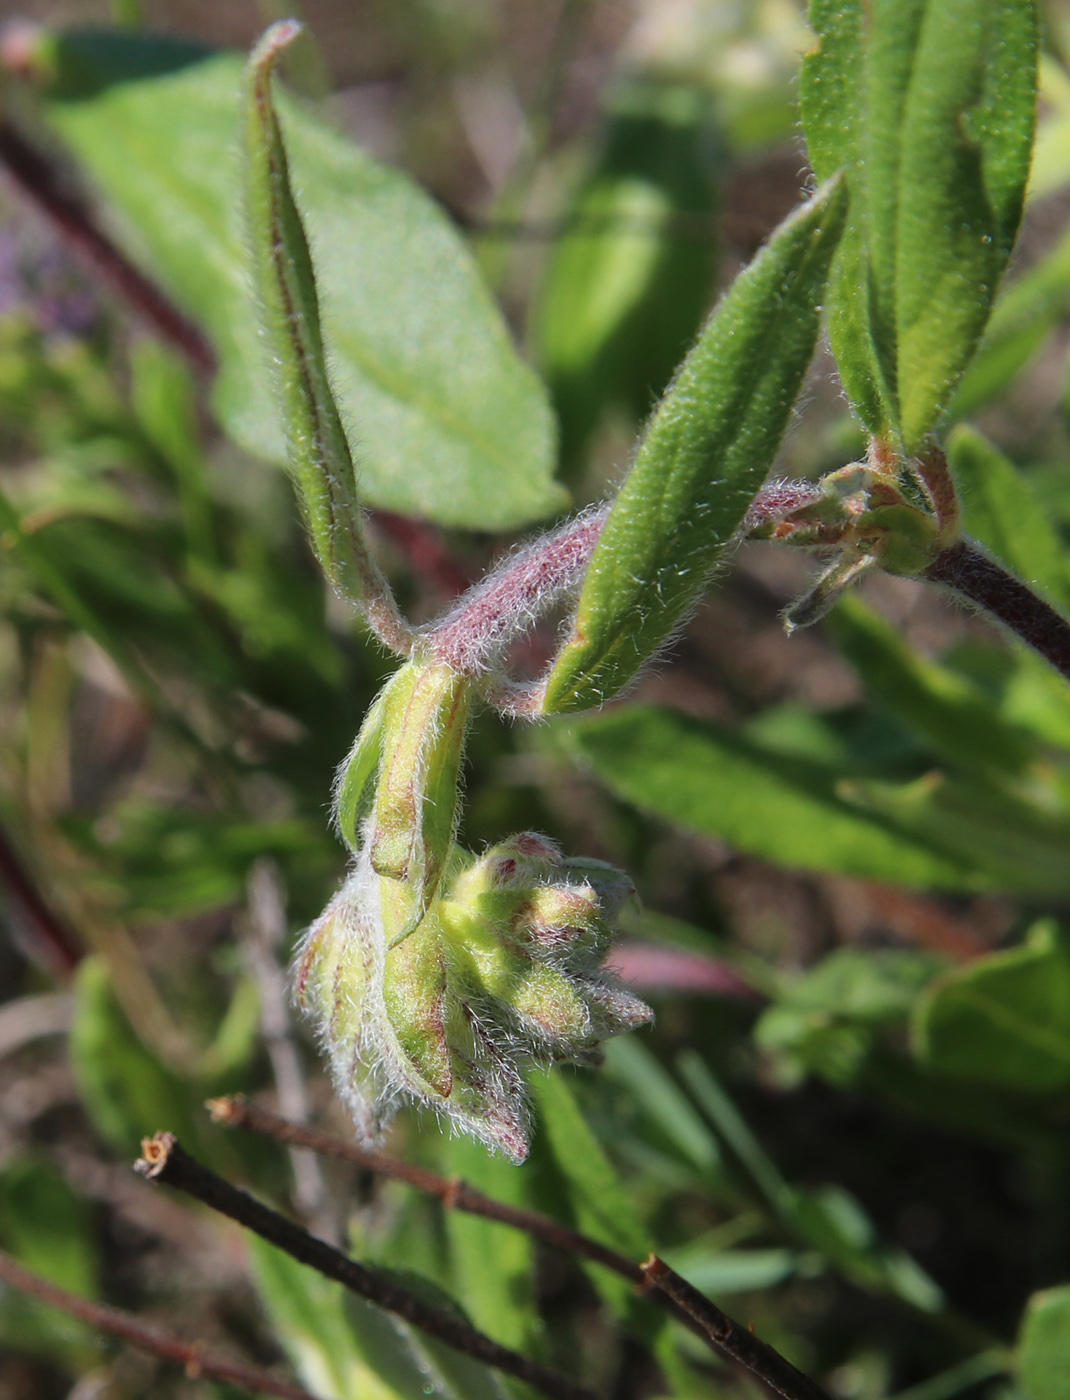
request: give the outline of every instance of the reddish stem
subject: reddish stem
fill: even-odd
[[[217,361],[213,350],[198,328],[127,258],[98,226],[83,201],[64,187],[56,169],[9,121],[0,121],[0,159],[17,185],[51,221],[74,252],[122,296],[159,335],[177,347],[197,369],[210,376],[215,370]]]
[[[30,928],[34,946],[40,955],[40,961],[56,975],[65,980],[71,975],[83,956],[83,950],[76,936],[46,903],[5,831],[0,826],[0,878],[7,887],[9,896],[23,914]]]
[[[927,578],[950,588],[991,614],[1049,661],[1061,674],[1070,680],[1070,623],[1023,583],[973,544],[961,541],[944,550],[926,572]]]
[[[256,1394],[276,1396],[283,1400],[316,1400],[304,1387],[275,1376],[268,1371],[237,1361],[197,1343],[188,1343],[156,1326],[145,1322],[133,1315],[72,1294],[24,1268],[0,1250],[0,1281],[85,1322],[95,1328],[120,1338],[136,1348],[163,1359],[178,1362],[191,1378],[203,1376],[237,1386]]]

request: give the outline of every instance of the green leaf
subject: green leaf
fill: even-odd
[[[544,705],[546,713],[588,708],[616,694],[664,644],[703,591],[710,572],[735,534],[776,453],[816,341],[822,292],[845,213],[845,192],[839,184],[824,189],[788,219],[730,289],[699,338],[647,428],[633,466],[612,507],[586,574],[572,633],[548,680]]]
[[[827,180],[846,170],[850,201],[848,221],[834,259],[830,281],[829,333],[843,385],[868,430],[879,435],[887,431],[894,414],[894,395],[888,391],[871,321],[869,298],[860,292],[868,286],[868,208],[863,151],[866,95],[862,5],[838,0],[811,0],[808,20],[819,41],[803,60],[800,77],[800,107],[812,166],[819,179]]]
[[[270,1316],[274,1332],[301,1379],[320,1400],[393,1400],[396,1392],[379,1384],[365,1364],[345,1313],[344,1290],[252,1234],[246,1240],[255,1284]]]
[[[128,1158],[135,1156],[142,1138],[163,1130],[174,1132],[184,1142],[195,1144],[200,1138],[192,1111],[193,1095],[148,1052],[135,1035],[112,992],[107,966],[100,957],[89,957],[79,965],[75,983],[76,1003],[70,1034],[71,1068],[84,1106],[95,1128],[116,1152]]]
[[[666,1251],[664,1257],[670,1266],[703,1292],[715,1296],[769,1289],[791,1277],[796,1271],[799,1260],[795,1251],[781,1248],[746,1250],[719,1250],[690,1245],[679,1249]]]
[[[533,1325],[532,1298],[533,1251],[531,1238],[525,1233],[459,1210],[446,1211],[445,1222],[450,1245],[455,1292],[475,1325],[501,1343],[522,1351],[531,1349]],[[489,1154],[485,1146],[466,1136],[456,1134],[445,1143],[445,1154],[450,1176],[462,1179],[497,1200],[520,1206],[527,1204],[525,1197],[526,1174],[500,1156]]]
[[[98,1257],[91,1209],[47,1160],[23,1155],[9,1160],[0,1174],[0,1239],[6,1249],[28,1268],[70,1291],[90,1299],[98,1294]]]
[[[937,420],[978,344],[1017,231],[1028,173],[1035,118],[1037,20],[1031,6],[1019,0],[929,0],[914,53],[909,90],[903,112],[897,194],[895,259],[897,367],[903,438],[908,451],[916,450]],[[874,122],[887,115],[874,109]]]
[[[845,168],[851,196],[850,226],[836,270],[830,325],[846,388],[868,428],[898,427],[908,452],[916,452],[938,420],[978,345],[1012,247],[1021,215],[1035,121],[1037,22],[1033,5],[1015,0],[879,0],[871,5],[815,0],[810,16],[820,44],[807,59],[802,81],[803,119],[819,179]]]
[[[7,1162],[0,1174],[0,1244],[21,1264],[60,1287],[86,1298],[98,1296],[99,1257],[92,1209],[43,1156],[18,1155]],[[0,1286],[0,1343],[6,1353],[31,1352],[64,1364],[81,1373],[99,1360],[99,1338],[86,1323],[12,1288]]]
[[[1070,239],[1069,235],[1063,237],[1039,263],[1009,283],[996,302],[982,341],[949,406],[949,416],[961,419],[986,406],[1026,367],[1070,309]]]
[[[552,481],[554,429],[546,397],[534,374],[522,363],[463,243],[436,206],[403,175],[377,164],[304,108],[281,96],[282,127],[318,264],[327,356],[342,414],[357,427],[362,496],[368,503],[460,526],[492,530],[512,529],[562,508],[565,494]],[[50,36],[48,54],[54,76],[45,93],[45,113],[113,209],[124,245],[158,275],[179,304],[209,332],[221,363],[212,401],[219,419],[238,443],[252,453],[283,462],[284,444],[248,287],[237,165],[242,64],[237,56],[150,36],[74,30]]]
[[[553,248],[535,311],[540,364],[548,380],[562,425],[562,456],[567,464],[578,465],[589,436],[607,407],[622,406],[637,420],[644,418],[662,392],[696,332],[709,303],[716,263],[716,240],[708,236],[713,226],[712,137],[708,94],[692,85],[637,79],[615,94],[601,153],[566,213],[566,231]]]
[[[1047,596],[1058,608],[1070,608],[1070,558],[1049,516],[1027,482],[1008,458],[973,428],[961,425],[949,436],[948,456],[961,496],[964,528],[1024,581]]]
[[[811,1191],[796,1189],[788,1183],[706,1063],[693,1051],[684,1051],[677,1060],[680,1071],[699,1104],[738,1159],[770,1210],[805,1244],[818,1248],[828,1261],[856,1283],[875,1292],[892,1292],[923,1311],[938,1311],[943,1301],[939,1288],[919,1266],[903,1251],[880,1244],[874,1225],[861,1203],[849,1192],[833,1184]]]
[[[865,808],[858,800],[859,788],[845,789],[843,771],[829,765],[788,755],[752,742],[721,725],[701,722],[667,710],[638,705],[574,723],[569,739],[615,795],[681,826],[726,840],[739,849],[790,866],[949,889],[984,888],[992,882],[985,873],[894,820]]]
[[[1024,946],[982,957],[938,980],[919,1003],[912,1030],[916,1053],[929,1068],[946,1075],[1031,1094],[1053,1093],[1070,1086],[1070,950],[1051,922],[1044,921],[1034,926]]]
[[[921,989],[942,969],[942,961],[913,949],[866,949],[840,948],[790,983],[772,1006],[765,1010],[754,1028],[757,1047],[774,1056],[778,1067],[796,1081],[814,1071],[833,1084],[844,1085],[856,1082],[877,1035],[883,1027],[905,1023]]]
[[[656,1123],[677,1152],[708,1184],[711,1180],[723,1188],[724,1176],[720,1150],[716,1140],[692,1105],[672,1078],[647,1048],[634,1037],[620,1037],[606,1044],[606,1072],[626,1087],[635,1103],[652,1122]]]
[[[639,1220],[624,1185],[583,1116],[568,1083],[560,1071],[537,1073],[530,1079],[541,1130],[545,1135],[565,1185],[578,1229],[639,1263],[649,1255],[654,1245]],[[589,1270],[593,1282],[617,1317],[628,1317],[634,1306],[634,1290],[626,1279],[595,1266]]]
[[[254,1277],[277,1335],[303,1382],[322,1400],[464,1400],[506,1400],[502,1382],[484,1366],[428,1338],[399,1319],[356,1296],[253,1235],[248,1240]],[[424,1279],[399,1275],[399,1280],[440,1307],[450,1307],[449,1300]]]
[[[986,693],[953,671],[921,657],[903,641],[900,632],[855,596],[845,595],[826,620],[826,628],[862,680],[874,705],[889,712],[920,736],[940,755],[966,770],[1003,776],[1021,772],[1039,753],[1038,745],[1018,727],[1006,722]]]
[[[1018,1337],[1016,1361],[1018,1377],[1027,1400],[1064,1400],[1070,1367],[1070,1286],[1065,1284],[1033,1294],[1028,1303]]]
[[[249,59],[245,97],[245,202],[255,289],[281,407],[289,459],[314,547],[329,581],[356,602],[389,598],[389,590],[364,541],[355,469],[328,376],[315,277],[304,227],[292,195],[286,151],[272,99],[272,77],[279,55],[300,30],[294,21],[282,21],[267,32]]]

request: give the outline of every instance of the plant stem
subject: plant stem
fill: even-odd
[[[172,1186],[244,1226],[297,1260],[440,1340],[447,1345],[520,1380],[554,1400],[595,1400],[592,1391],[491,1339],[459,1317],[430,1304],[383,1273],[360,1264],[230,1184],[186,1153],[172,1133],[162,1132],[142,1143],[143,1156],[134,1168],[149,1180]]]
[[[189,1343],[133,1315],[70,1293],[24,1268],[7,1254],[0,1250],[0,1281],[63,1311],[152,1355],[181,1364],[192,1379],[201,1376],[238,1386],[251,1392],[279,1397],[283,1400],[314,1400],[313,1396],[301,1386],[278,1377],[263,1369],[237,1361],[197,1343]]]
[[[748,1371],[787,1400],[828,1400],[823,1391],[776,1352],[698,1293],[663,1262],[657,1259],[658,1277],[651,1277],[651,1264],[640,1265],[604,1245],[544,1215],[501,1202],[483,1194],[466,1183],[288,1121],[238,1095],[208,1101],[213,1120],[225,1126],[243,1128],[270,1136],[284,1143],[306,1147],[318,1153],[354,1163],[365,1170],[409,1184],[441,1201],[446,1208],[460,1210],[520,1229],[543,1244],[602,1265],[647,1292],[657,1284],[650,1297],[668,1309],[721,1354]],[[694,1305],[692,1295],[701,1300],[701,1309]]]
[[[743,1328],[653,1254],[640,1268],[646,1284],[663,1292],[681,1312],[688,1316],[726,1357],[739,1362],[785,1400],[830,1400],[825,1391],[747,1328]]]
[[[997,562],[968,541],[961,541],[944,550],[926,572],[926,578],[948,587],[992,615],[1046,659],[1066,678],[1070,680],[1070,624],[1046,602]]]
[[[210,1100],[208,1106],[214,1122],[267,1135],[289,1145],[307,1148],[319,1154],[350,1162],[367,1171],[406,1183],[442,1202],[445,1207],[491,1219],[521,1230],[550,1247],[586,1258],[624,1276],[638,1286],[644,1282],[638,1265],[600,1243],[544,1215],[493,1199],[458,1179],[447,1178],[430,1170],[289,1121],[238,1095]]]
[[[492,669],[505,650],[548,610],[579,586],[611,507],[607,503],[574,517],[556,530],[541,536],[509,557],[483,581],[468,591],[448,614],[431,628],[427,637],[428,650],[433,659],[467,675],[480,675]]]
[[[23,913],[30,928],[33,947],[39,953],[41,962],[52,972],[64,979],[69,978],[83,956],[83,950],[74,934],[45,901],[4,829],[0,826],[0,879],[7,888],[9,897]]]
[[[111,286],[162,338],[179,348],[195,368],[209,376],[216,368],[215,352],[200,331],[170,300],[152,280],[142,273],[96,224],[84,202],[65,189],[55,168],[9,121],[0,121],[0,160],[23,193],[46,215],[75,253]]]

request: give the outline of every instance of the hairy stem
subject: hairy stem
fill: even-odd
[[[579,586],[609,511],[609,504],[586,512],[522,548],[460,599],[455,608],[431,628],[426,642],[432,659],[470,676],[490,671],[508,646],[552,607]]]
[[[240,1387],[253,1393],[279,1397],[283,1400],[314,1400],[313,1396],[301,1386],[278,1377],[261,1368],[240,1362],[198,1343],[188,1343],[168,1332],[129,1313],[96,1303],[69,1292],[24,1268],[7,1254],[0,1250],[0,1281],[126,1342],[138,1349],[182,1365],[191,1378],[201,1376]]]
[[[160,1133],[142,1143],[143,1157],[136,1164],[136,1170],[150,1180],[178,1189],[239,1223],[299,1261],[462,1353],[516,1378],[554,1400],[595,1400],[591,1391],[535,1361],[501,1345],[454,1314],[431,1305],[384,1274],[355,1261],[230,1184],[186,1153],[172,1133]]]
[[[945,585],[996,618],[1047,660],[1066,678],[1070,680],[1070,623],[1047,603],[1001,565],[968,541],[961,541],[944,550],[927,570],[925,576],[932,581]]]

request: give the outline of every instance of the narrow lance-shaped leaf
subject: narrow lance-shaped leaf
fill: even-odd
[[[869,298],[865,294],[869,276],[868,198],[865,163],[860,154],[865,108],[863,16],[861,3],[844,3],[840,0],[811,0],[809,22],[817,37],[817,45],[804,57],[800,75],[800,105],[811,163],[820,180],[830,179],[839,171],[846,172],[850,201],[849,219],[834,260],[830,279],[829,332],[844,388],[866,427],[875,434],[884,434],[895,417],[894,386],[886,381],[871,322]]]
[[[398,617],[387,585],[370,555],[363,536],[354,465],[328,377],[314,273],[305,231],[291,192],[285,148],[271,98],[272,71],[280,54],[300,30],[295,21],[282,21],[268,30],[250,59],[246,97],[246,192],[249,239],[264,329],[274,365],[291,466],[315,550],[331,583],[355,601],[362,603],[382,635],[384,626],[400,641],[406,630]]]
[[[891,428],[914,453],[937,422],[978,344],[1020,222],[1035,119],[1036,15],[1030,0],[874,0],[868,7],[859,0],[813,0],[810,16],[819,44],[804,62],[801,87],[803,117],[812,163],[820,179],[844,169],[851,195],[851,215],[834,271],[830,313],[831,336],[845,387],[867,427],[880,434]]]
[[[1037,19],[1029,0],[930,0],[920,32],[902,124],[895,258],[898,377],[904,442],[908,451],[915,451],[937,420],[980,340],[1017,232],[1028,175],[1036,108]],[[883,121],[876,108],[870,115],[875,128]]]
[[[817,338],[821,296],[845,216],[846,192],[833,182],[791,216],[733,286],[712,317],[650,423],[632,469],[612,507],[588,569],[572,632],[547,681],[543,708],[546,713],[585,709],[616,695],[665,644],[699,596],[713,567],[735,534],[776,453]]]

